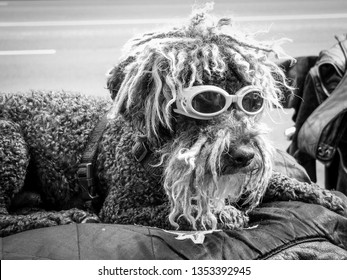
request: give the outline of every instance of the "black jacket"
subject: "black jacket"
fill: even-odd
[[[295,95],[289,96],[288,107],[296,109],[293,118],[295,123],[296,131],[294,135],[288,151],[307,171],[312,181],[316,181],[316,159],[324,163],[326,167],[326,180],[325,184],[328,189],[336,189],[347,194],[347,171],[346,167],[347,155],[347,117],[346,113],[347,109],[347,34],[337,37],[339,42],[329,49],[321,52],[318,57],[301,57],[297,59],[297,63],[291,67],[287,67],[287,74],[289,78],[293,80],[296,87]]]

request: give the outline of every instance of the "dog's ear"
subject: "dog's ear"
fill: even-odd
[[[121,83],[124,78],[124,74],[121,68],[117,65],[109,70],[107,74],[107,88],[110,92],[112,100],[114,100],[120,87]]]
[[[136,58],[129,59],[120,67],[113,69],[108,82],[111,93],[114,98],[113,107],[110,116],[113,117],[120,115],[136,129],[146,135],[149,140],[154,141],[159,140],[163,130],[168,131],[172,131],[172,106],[176,90],[176,84],[172,74],[172,69],[168,58],[162,54],[150,48],[146,48],[143,52],[137,54]]]
[[[107,74],[107,88],[110,92],[112,100],[114,100],[120,88],[125,76],[125,67],[129,64],[134,61],[135,57],[130,56],[125,60],[121,62],[117,65],[109,70]]]

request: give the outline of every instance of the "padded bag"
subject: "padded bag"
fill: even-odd
[[[181,240],[177,239],[178,232],[168,232],[161,229],[141,226],[102,224],[75,224],[31,230],[6,237],[1,239],[1,259],[108,259],[134,259],[139,260],[172,259],[180,260],[193,259],[199,260],[252,259],[347,259],[347,218],[331,211],[321,206],[297,202],[274,202],[272,203],[265,203],[250,214],[250,227],[242,230],[232,230],[218,231],[206,234],[202,244],[196,244],[189,238]]]

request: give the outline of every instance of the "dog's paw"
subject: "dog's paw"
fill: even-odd
[[[239,210],[232,206],[227,206],[222,210],[224,211],[217,213],[220,222],[220,226],[219,227],[223,229],[241,229],[247,226],[248,225],[249,217],[243,212]]]
[[[91,216],[89,216],[84,218],[81,223],[99,223],[101,222],[99,217],[98,217],[95,215]]]
[[[335,209],[331,209],[341,214],[346,217],[347,217],[347,197],[342,193],[338,191],[330,191],[333,195],[334,199],[333,197],[332,204]]]
[[[71,210],[67,210],[67,215],[71,218],[72,222],[79,223],[99,223],[100,221],[99,217],[96,214],[85,211],[78,209],[69,209]]]

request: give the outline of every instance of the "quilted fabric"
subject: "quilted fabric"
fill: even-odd
[[[177,240],[178,232],[167,232],[160,229],[140,226],[103,224],[75,224],[32,230],[6,237],[1,239],[1,259],[91,259],[95,260],[128,259],[144,260],[159,259],[299,259],[347,259],[347,218],[330,211],[318,205],[314,205],[297,202],[274,202],[261,205],[250,216],[251,223],[249,228],[241,230],[230,230],[213,232],[205,235],[205,241],[201,244],[196,244],[189,238],[181,240]]]

